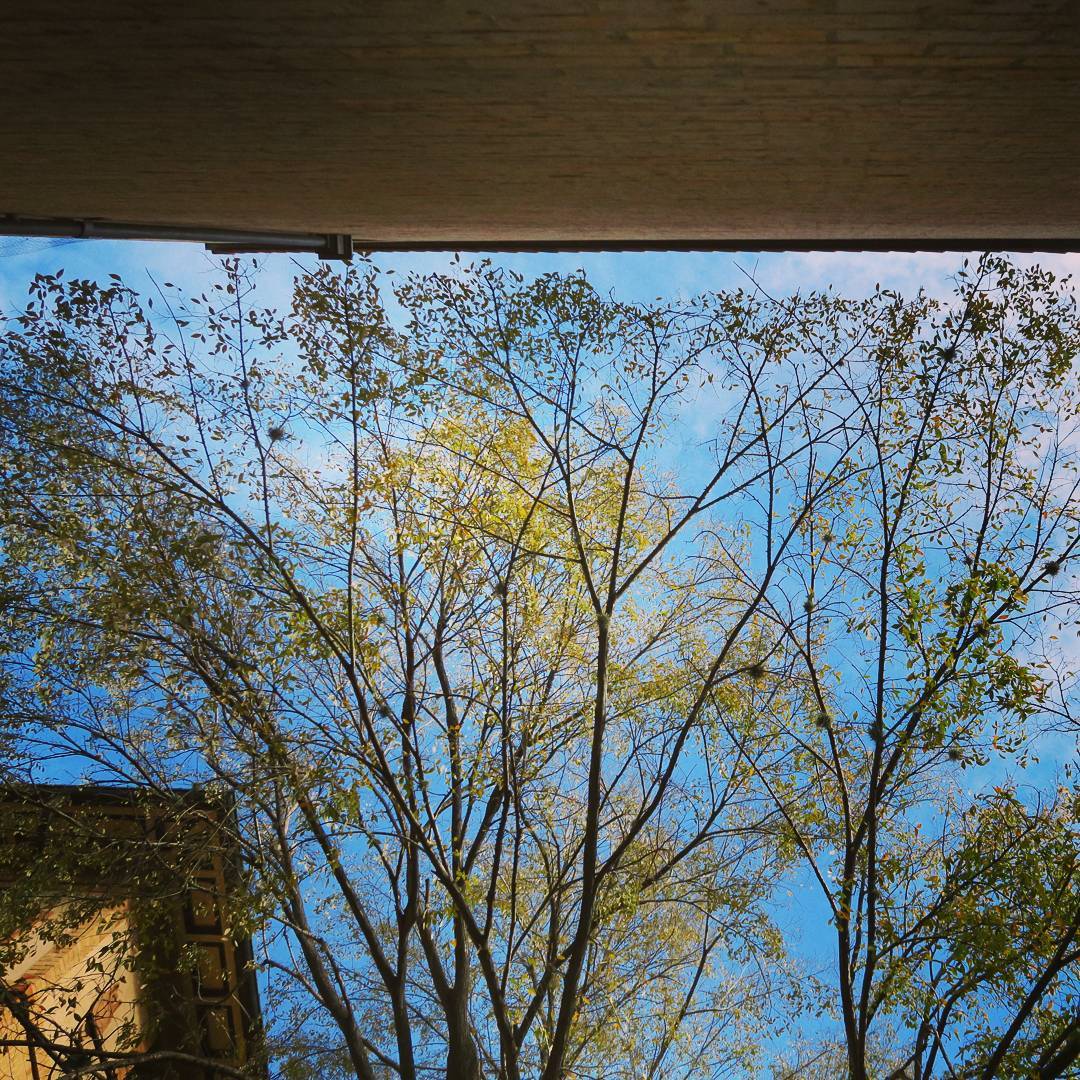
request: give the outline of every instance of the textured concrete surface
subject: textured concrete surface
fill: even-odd
[[[505,241],[586,240],[1080,237],[1080,2],[995,0],[924,3],[877,0],[502,1],[212,0],[37,0],[5,7],[0,44],[0,213],[354,233],[361,240]]]

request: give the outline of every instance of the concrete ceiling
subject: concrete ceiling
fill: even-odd
[[[1043,0],[920,3],[897,0],[636,0],[518,0],[455,2],[432,0],[109,0],[36,0],[8,8],[0,38],[0,213],[224,228],[352,233],[362,244],[453,244],[888,241],[945,245],[951,238],[1068,241],[1080,235],[1080,3]]]

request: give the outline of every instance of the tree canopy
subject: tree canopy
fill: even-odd
[[[825,292],[774,298],[757,288],[643,305],[599,294],[582,275],[524,278],[486,263],[395,282],[368,263],[299,273],[290,311],[260,307],[257,268],[228,260],[207,296],[40,275],[0,338],[0,651],[0,770],[12,786],[62,781],[130,786],[166,803],[194,784],[227,797],[244,872],[230,907],[236,933],[254,935],[272,1075],[285,1077],[640,1078],[849,1075],[853,1080],[1080,1076],[1080,802],[1073,765],[1080,508],[1076,307],[1069,283],[990,255],[959,270],[951,302],[878,290],[863,300]]]

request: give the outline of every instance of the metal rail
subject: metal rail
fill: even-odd
[[[945,252],[999,250],[1019,252],[1080,253],[1080,238],[1003,236],[903,237],[843,237],[779,238],[743,237],[631,239],[549,239],[479,240],[472,238],[395,241],[355,237],[345,233],[299,233],[276,231],[252,231],[202,226],[127,223],[88,218],[32,218],[11,214],[0,215],[0,235],[87,239],[125,239],[199,242],[217,255],[264,252],[311,253],[325,260],[350,261],[353,252],[424,252],[447,251],[507,253],[715,251],[807,252],[818,251],[855,252]]]

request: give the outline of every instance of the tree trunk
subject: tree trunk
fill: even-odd
[[[455,1008],[448,1015],[448,1046],[446,1064],[446,1080],[482,1080],[479,1057],[469,1026],[466,1010]]]

